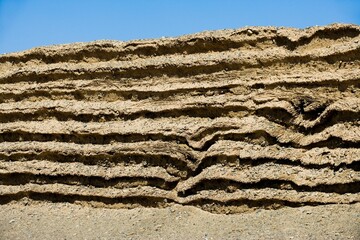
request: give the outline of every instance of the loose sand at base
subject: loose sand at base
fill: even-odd
[[[32,204],[24,206],[24,202],[0,206],[0,239],[125,239],[248,239],[327,239],[360,239],[360,204],[346,205],[329,205],[312,207],[308,206],[296,208],[285,208],[277,210],[259,210],[243,214],[214,214],[189,206],[176,205],[161,209],[152,208],[122,209],[107,209],[83,207],[77,205],[60,203]]]

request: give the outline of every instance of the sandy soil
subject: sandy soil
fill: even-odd
[[[351,239],[355,240],[360,238],[360,204],[348,205],[329,205],[312,207],[308,206],[296,208],[285,208],[278,210],[259,210],[250,213],[229,215],[219,214],[212,214],[193,207],[176,205],[161,209],[154,208],[120,209],[106,209],[83,207],[77,205],[60,203],[56,204],[24,205],[24,203],[0,206],[0,213],[2,217],[0,221],[0,239],[7,239],[148,239],[289,239]]]

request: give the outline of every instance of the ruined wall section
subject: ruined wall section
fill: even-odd
[[[163,207],[174,203],[197,206],[208,211],[233,213],[262,208],[277,208],[285,206],[319,205],[336,203],[349,204],[360,201],[360,27],[353,25],[331,25],[324,27],[315,27],[303,30],[282,28],[259,27],[201,33],[174,38],[125,42],[103,41],[37,48],[19,53],[0,55],[0,204],[27,199],[33,201],[72,202],[100,207],[130,208],[140,206]]]

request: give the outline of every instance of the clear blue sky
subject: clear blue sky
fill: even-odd
[[[38,46],[65,43],[105,39],[124,40],[150,38],[156,38],[164,36],[175,36],[207,30],[230,28],[238,28],[246,26],[284,26],[302,28],[314,25],[323,25],[336,22],[360,24],[360,0],[0,0],[0,53],[19,51]]]

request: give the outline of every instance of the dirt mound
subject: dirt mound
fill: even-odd
[[[353,25],[332,25],[303,30],[265,27],[258,27],[202,33],[175,38],[125,42],[103,41],[37,48],[28,51],[0,56],[0,203],[5,204],[26,198],[36,201],[69,202],[99,207],[130,208],[140,206],[165,207],[174,203],[194,206],[216,213],[237,213],[261,208],[274,209],[286,206],[295,207],[307,205],[350,204],[360,202],[360,27]]]

